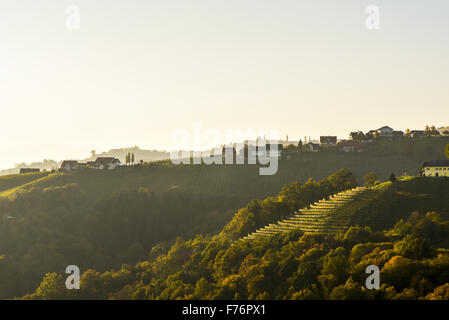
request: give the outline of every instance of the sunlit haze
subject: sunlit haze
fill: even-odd
[[[330,134],[346,139],[350,131],[375,129],[387,125],[399,130],[423,129],[425,125],[445,126],[449,124],[449,19],[449,3],[443,0],[417,1],[345,1],[249,0],[214,1],[77,0],[73,2],[80,9],[80,30],[66,29],[66,9],[72,2],[43,0],[33,1],[2,0],[0,7],[0,169],[12,168],[15,163],[48,159],[85,158],[93,148],[99,152],[114,148],[137,146],[147,149],[171,150],[171,133],[178,128],[193,130],[193,121],[200,121],[203,127],[223,131],[234,128],[277,129],[282,137],[288,135],[291,140]],[[365,7],[375,3],[380,9],[380,30],[367,30]]]

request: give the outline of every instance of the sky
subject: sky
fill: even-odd
[[[334,135],[346,139],[351,131],[376,129],[386,124],[398,130],[421,129],[426,125],[449,126],[449,2],[445,0],[414,1],[314,0],[307,1],[289,0],[195,0],[187,1],[147,0],[57,0],[2,0],[0,4],[0,169],[12,168],[15,163],[53,159],[57,160],[86,158],[93,149],[100,152],[115,148],[137,146],[147,149],[171,150],[175,142],[171,137],[175,130],[184,129],[192,133],[195,121],[199,121],[204,129],[229,130],[235,129],[278,130],[280,136],[298,140],[306,136]],[[369,30],[366,26],[368,5],[379,7],[379,30]],[[72,5],[79,9],[79,29],[68,29],[67,21],[73,22],[73,11],[66,11]]]

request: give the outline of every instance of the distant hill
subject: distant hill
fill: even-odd
[[[112,149],[106,152],[101,152],[103,153],[93,155],[89,158],[83,160],[93,161],[98,157],[114,157],[119,159],[123,163],[125,163],[125,158],[128,153],[134,153],[136,163],[140,162],[140,160],[147,162],[163,160],[166,160],[170,158],[170,153],[165,151],[151,150],[147,150],[141,149],[135,145],[135,147],[115,149]]]
[[[97,154],[93,154],[91,157],[80,160],[81,161],[94,161],[98,157],[114,157],[119,159],[123,163],[125,163],[125,157],[129,152],[134,153],[135,157],[135,162],[138,163],[141,159],[145,162],[158,161],[162,160],[166,160],[170,158],[170,153],[165,151],[151,150],[140,149],[139,147],[135,146],[135,147],[115,149],[112,149],[108,151]],[[58,161],[50,159],[45,159],[41,162],[23,163],[17,163],[14,168],[0,170],[0,176],[5,175],[18,174],[21,167],[22,168],[38,168],[42,170],[49,170],[58,169],[64,159]]]

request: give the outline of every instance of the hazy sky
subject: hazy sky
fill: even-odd
[[[15,162],[86,157],[92,148],[100,152],[115,147],[138,146],[142,148],[171,149],[171,132],[178,127],[192,130],[194,120],[201,121],[203,127],[223,130],[236,128],[275,129],[292,139],[329,134],[347,138],[349,131],[374,129],[387,124],[401,130],[422,128],[425,124],[449,125],[449,2],[445,0],[412,1],[310,0],[221,0],[160,1],[128,0],[1,0],[0,8],[0,168],[13,167]],[[377,5],[380,10],[380,30],[368,30],[365,25],[367,5]],[[66,9],[72,3],[80,8],[80,30],[66,29]]]

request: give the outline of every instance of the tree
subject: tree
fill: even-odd
[[[397,242],[394,246],[393,252],[397,254],[406,258],[417,260],[430,257],[432,253],[432,251],[428,242],[426,239],[420,238],[409,234],[402,240]]]
[[[443,133],[443,135],[448,136],[449,134],[449,130],[444,130]]]
[[[301,139],[298,144],[298,150],[301,151],[302,151],[303,147],[303,143]]]
[[[449,159],[449,143],[447,146],[446,144],[445,153],[446,157],[448,157]]]
[[[285,147],[283,151],[287,154],[287,153],[290,154],[295,153],[297,150],[293,144],[288,145],[287,147]]]
[[[443,285],[436,288],[435,289],[433,292],[428,294],[425,298],[425,299],[430,300],[448,300],[449,298],[449,283],[447,283]]]
[[[376,174],[372,172],[369,172],[371,173],[367,173],[363,178],[365,183],[365,186],[371,187],[376,185],[381,183],[380,182]]]
[[[131,163],[134,164],[135,160],[134,151],[131,156]]]
[[[431,134],[431,130],[429,126],[427,124],[424,131],[424,132],[426,136],[429,136]]]
[[[405,136],[410,137],[411,132],[410,129],[407,128],[405,132]]]
[[[62,299],[68,291],[64,285],[64,280],[61,274],[53,273],[46,273],[38,288],[36,289],[35,293],[37,299],[44,300]]]
[[[394,173],[391,173],[390,177],[390,181],[393,182],[397,181],[396,180],[396,177]]]
[[[430,131],[431,135],[438,136],[440,135],[439,131],[437,130],[435,126],[431,126]]]
[[[359,283],[355,282],[351,277],[346,281],[345,285],[341,285],[334,288],[331,293],[329,298],[332,300],[362,300],[369,299],[370,295],[366,289],[362,287]]]

